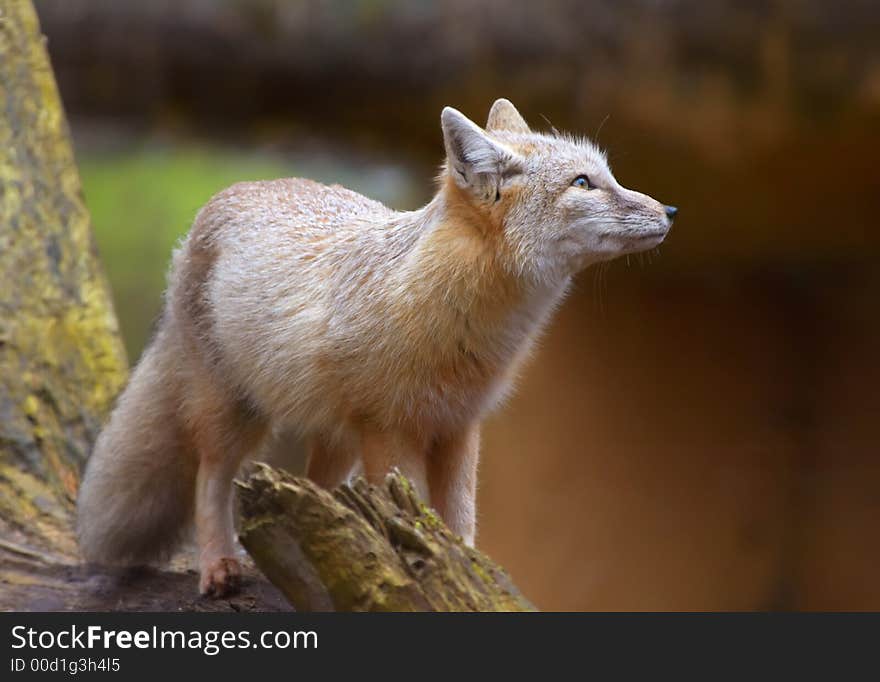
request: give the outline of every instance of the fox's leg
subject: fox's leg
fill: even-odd
[[[480,433],[479,425],[475,424],[464,432],[437,442],[428,455],[428,478],[431,505],[436,509],[452,531],[460,535],[468,546],[474,546],[476,523],[476,488]]]
[[[240,405],[229,404],[228,397],[220,395],[212,386],[207,394],[203,390],[195,407],[197,416],[190,420],[191,434],[199,463],[196,482],[195,511],[196,536],[199,550],[200,593],[221,596],[237,589],[241,573],[240,565],[235,555],[232,481],[244,456],[257,447],[268,430],[265,421],[249,412]]]
[[[327,437],[319,435],[311,438],[308,447],[308,459],[306,469],[306,476],[311,480],[326,489],[331,490],[348,480],[356,463],[357,453],[355,448],[347,443],[337,442],[332,442]]]
[[[428,492],[426,462],[426,448],[420,440],[398,431],[383,431],[367,428],[361,432],[361,453],[365,477],[372,485],[382,485],[386,476],[393,467],[397,467],[412,483],[419,497],[426,502]]]

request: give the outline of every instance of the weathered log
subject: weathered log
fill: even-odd
[[[361,478],[330,493],[311,482],[259,463],[244,481],[237,482],[242,513],[240,540],[262,571],[299,610],[382,611],[523,611],[534,609],[513,584],[506,573],[481,552],[467,546],[449,530],[436,513],[417,498],[409,482],[396,471],[387,477],[384,487],[372,487]]]

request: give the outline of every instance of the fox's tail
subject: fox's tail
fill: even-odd
[[[161,330],[137,366],[108,423],[98,438],[88,463],[79,493],[77,528],[80,547],[87,561],[108,564],[141,564],[165,558],[176,548],[189,528],[193,513],[197,460],[186,448],[179,416],[180,397],[175,387],[174,358]]]

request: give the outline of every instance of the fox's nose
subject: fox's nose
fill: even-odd
[[[671,221],[673,220],[678,211],[677,207],[666,205],[665,208],[665,213],[668,219]]]

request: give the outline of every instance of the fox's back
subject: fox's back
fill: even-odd
[[[280,389],[288,396],[311,393],[320,382],[331,391],[326,374],[310,376],[322,363],[327,369],[328,340],[336,333],[347,333],[353,327],[347,312],[372,296],[368,289],[382,285],[389,255],[388,238],[398,213],[374,200],[337,185],[327,186],[310,180],[291,178],[236,184],[214,196],[199,213],[190,232],[175,257],[169,292],[178,326],[194,337],[214,339],[213,345],[230,355],[222,370],[233,383],[256,390],[255,400],[266,408],[281,401]]]
[[[177,289],[183,295],[228,273],[234,275],[226,284],[226,295],[234,295],[238,285],[263,286],[267,295],[297,272],[306,278],[333,272],[357,254],[359,241],[365,246],[376,239],[374,232],[391,222],[396,213],[379,202],[337,185],[328,186],[308,179],[285,178],[276,180],[237,183],[215,195],[198,214],[189,233],[175,256],[170,286],[173,295]]]
[[[195,229],[202,223],[209,223],[208,228],[220,230],[218,236],[235,238],[240,230],[255,231],[263,234],[268,231],[287,232],[291,236],[320,236],[324,233],[346,228],[363,220],[379,219],[394,213],[381,203],[339,185],[325,185],[308,179],[296,178],[283,178],[274,180],[237,183],[215,195],[204,208],[197,219]]]

